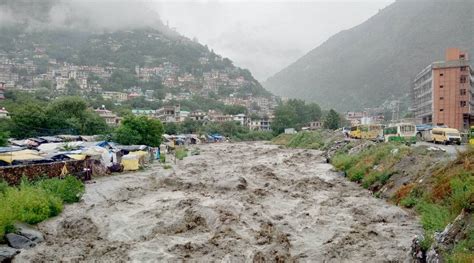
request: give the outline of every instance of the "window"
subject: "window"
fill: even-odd
[[[460,79],[460,83],[466,83],[467,81],[467,80],[466,76],[461,76]]]
[[[458,57],[462,60],[466,59],[465,58],[465,54],[462,54]]]
[[[441,112],[442,112],[445,110],[443,109],[438,110]]]
[[[461,88],[460,93],[461,96],[466,95],[466,89],[462,89]]]
[[[443,100],[444,100],[444,97],[441,97],[438,99]]]
[[[444,74],[442,73],[440,73],[440,76],[444,76]]]
[[[466,107],[467,104],[466,101],[460,101],[460,107]]]
[[[440,85],[440,89],[444,88],[444,86],[442,85]]]
[[[464,72],[465,71],[467,71],[467,67],[461,67],[461,69],[460,70]]]

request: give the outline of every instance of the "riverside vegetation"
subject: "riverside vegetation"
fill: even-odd
[[[459,152],[455,160],[444,162],[431,154],[421,147],[414,148],[395,144],[379,144],[351,155],[347,153],[339,153],[332,159],[332,163],[338,170],[343,171],[351,181],[355,181],[374,192],[378,196],[383,195],[393,202],[401,206],[412,209],[420,215],[422,225],[425,231],[422,247],[426,252],[434,242],[436,232],[442,232],[448,224],[464,211],[467,215],[467,222],[459,238],[453,246],[438,252],[449,262],[472,262],[474,258],[474,229],[472,212],[474,208],[474,150],[472,146],[463,152]],[[402,167],[406,165],[412,165],[419,166],[417,171],[411,170],[412,173]],[[407,181],[400,185],[397,181],[403,176]],[[388,187],[394,189],[389,194],[384,194]]]
[[[474,262],[474,217],[472,213],[474,206],[474,148],[470,147],[465,151],[458,153],[454,160],[449,158],[446,153],[430,149],[425,146],[409,147],[405,145],[392,143],[381,143],[377,144],[364,141],[352,141],[343,143],[330,160],[334,167],[345,174],[349,180],[359,183],[363,187],[373,192],[375,196],[386,199],[400,206],[410,209],[419,214],[422,225],[425,231],[422,247],[425,252],[432,248],[448,262]],[[304,148],[328,150],[337,144],[338,135],[329,135],[325,130],[315,132],[304,132],[293,135],[280,135],[273,140],[274,143],[293,148]],[[460,214],[464,215],[464,220],[457,225],[460,229],[449,245],[442,247],[435,242],[436,233],[442,232],[448,224],[453,223]]]
[[[67,176],[63,179],[45,179],[34,182],[30,182],[24,178],[19,186],[9,186],[4,182],[0,182],[0,241],[4,240],[4,235],[9,232],[14,232],[14,222],[22,222],[30,224],[35,224],[57,215],[62,211],[64,203],[69,203],[78,202],[81,198],[85,190],[84,184],[79,180],[72,176]]]

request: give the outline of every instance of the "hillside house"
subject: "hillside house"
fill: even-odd
[[[121,120],[121,118],[119,117],[111,111],[106,109],[105,106],[103,106],[95,110],[95,111],[100,117],[104,119],[107,124],[111,126],[116,126],[120,124]]]
[[[175,105],[177,106],[165,106],[161,108],[156,111],[156,116],[160,121],[165,122],[180,122],[180,105]]]
[[[0,111],[0,119],[9,118],[10,118],[9,112],[4,108],[1,108]]]

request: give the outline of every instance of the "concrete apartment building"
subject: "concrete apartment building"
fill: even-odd
[[[446,51],[446,56],[445,61],[435,62],[424,69],[416,76],[413,85],[413,104],[414,114],[417,122],[424,124],[443,125],[460,130],[467,130],[470,125],[474,125],[474,73],[469,63],[468,54],[456,48],[451,48]]]

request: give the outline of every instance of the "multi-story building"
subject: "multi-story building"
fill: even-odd
[[[180,116],[180,106],[178,105],[174,106],[165,106],[161,108],[156,111],[156,116],[160,121],[165,122],[179,122],[181,121]]]
[[[249,119],[248,124],[248,126],[250,130],[263,131],[271,131],[271,124],[272,120],[271,118],[263,117],[264,118],[254,119]]]
[[[127,100],[128,98],[128,97],[127,93],[111,91],[103,91],[101,95],[102,95],[103,99],[108,100],[116,101],[117,102],[122,102]]]
[[[361,124],[363,118],[368,117],[368,113],[365,111],[361,112],[347,112],[345,116],[345,117],[351,124],[351,126],[355,126]]]
[[[102,107],[95,110],[95,111],[100,117],[104,119],[107,124],[111,126],[116,126],[120,124],[121,120],[121,118],[119,117],[111,111],[106,109],[105,106],[102,106]]]
[[[425,68],[414,78],[412,95],[413,97],[413,107],[415,118],[418,123],[438,125],[443,125],[461,130],[467,130],[470,124],[474,123],[474,82],[473,77],[474,73],[469,63],[468,54],[455,48],[451,48],[446,51],[446,61],[435,62]]]

